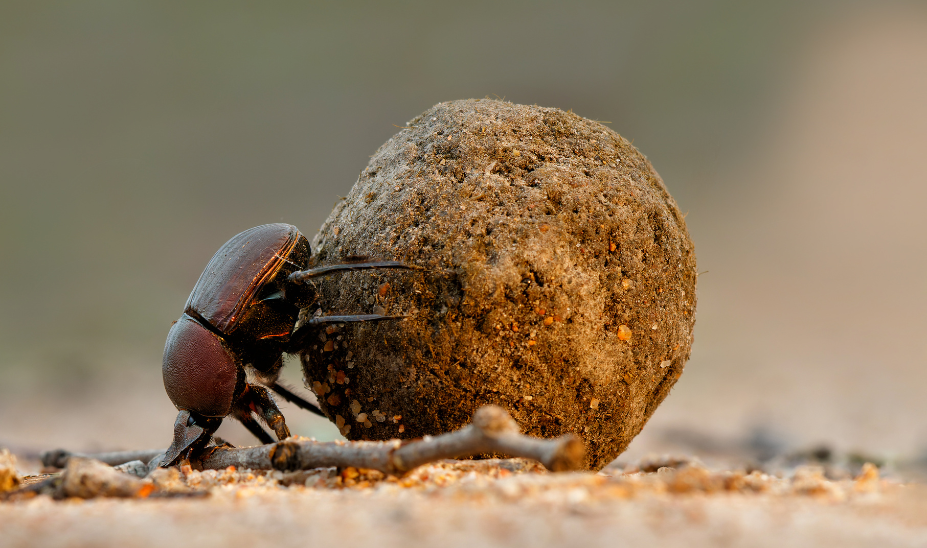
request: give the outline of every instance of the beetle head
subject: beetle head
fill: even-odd
[[[191,316],[184,314],[172,327],[168,335],[164,353],[162,373],[167,394],[178,409],[194,412],[205,417],[223,417],[229,414],[234,397],[244,383],[243,371],[238,365],[234,355],[217,335],[206,328]]]

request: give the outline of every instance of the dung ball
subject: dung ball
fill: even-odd
[[[620,135],[600,124],[565,111],[493,100],[465,100],[438,104],[410,122],[376,152],[346,198],[338,203],[313,242],[315,264],[335,264],[358,256],[398,260],[423,267],[420,271],[361,271],[318,281],[319,305],[325,314],[382,313],[405,319],[335,325],[321,331],[301,355],[307,383],[317,394],[322,407],[348,439],[410,438],[452,431],[467,424],[476,408],[489,403],[505,407],[526,433],[547,438],[575,432],[586,444],[588,469],[599,469],[619,455],[639,432],[682,373],[692,345],[696,296],[696,260],[683,217],[651,163]]]

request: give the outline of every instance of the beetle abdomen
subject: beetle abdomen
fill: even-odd
[[[162,370],[165,389],[171,400],[178,409],[192,411],[207,417],[224,417],[229,413],[238,380],[239,370],[234,357],[216,334],[210,331],[185,313],[171,328],[165,347]]]
[[[222,333],[229,334],[234,330],[245,308],[268,280],[272,279],[299,240],[300,234],[296,227],[288,224],[268,224],[249,229],[233,237],[216,252],[197,282],[186,304],[186,311],[192,310]]]

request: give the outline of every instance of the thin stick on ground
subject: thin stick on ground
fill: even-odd
[[[166,451],[163,449],[158,449],[96,453],[87,453],[73,452],[63,449],[57,449],[55,450],[43,452],[40,457],[43,465],[47,467],[56,468],[65,468],[69,459],[73,457],[91,458],[109,465],[114,466],[138,460],[146,463],[155,457],[161,455]]]
[[[539,439],[521,435],[515,422],[506,411],[499,407],[489,405],[477,410],[470,425],[451,433],[405,442],[394,440],[383,442],[325,442],[286,440],[273,444],[247,448],[233,448],[217,447],[203,455],[196,463],[204,469],[223,469],[229,466],[253,469],[301,470],[323,467],[349,467],[373,469],[392,475],[402,475],[421,465],[443,459],[465,457],[486,453],[494,453],[537,460],[553,472],[579,469],[583,463],[584,446],[576,436],[568,434],[555,439]]]
[[[482,407],[475,412],[471,424],[455,432],[410,441],[394,440],[379,442],[322,442],[288,439],[277,443],[245,448],[212,447],[192,459],[194,465],[206,469],[223,469],[229,466],[252,469],[301,470],[324,467],[349,467],[373,469],[392,475],[401,475],[421,465],[443,459],[467,457],[488,453],[538,460],[550,471],[563,471],[579,469],[583,463],[584,448],[580,439],[570,433],[555,439],[540,439],[522,435],[512,417],[500,407],[490,405]],[[156,463],[160,460],[164,450],[129,451],[92,454],[72,453],[61,449],[44,453],[41,458],[46,466],[64,467],[71,456],[92,458],[114,466],[135,460]]]

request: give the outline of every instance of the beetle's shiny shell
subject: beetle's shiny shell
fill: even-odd
[[[296,227],[288,224],[268,224],[249,229],[233,237],[217,251],[200,277],[185,305],[185,311],[193,311],[222,333],[228,335],[234,331],[245,308],[268,280],[273,278],[299,240],[300,234]]]

